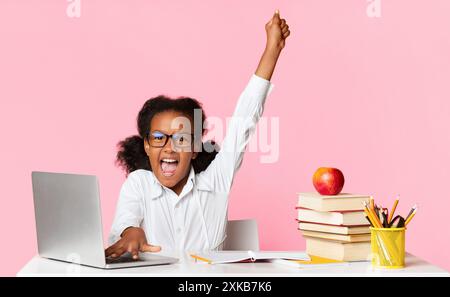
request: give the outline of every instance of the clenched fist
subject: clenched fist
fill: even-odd
[[[280,15],[277,9],[271,20],[265,25],[265,29],[267,34],[267,47],[271,47],[273,46],[280,49],[284,48],[286,39],[290,34],[289,27],[287,24],[285,19],[280,19]]]

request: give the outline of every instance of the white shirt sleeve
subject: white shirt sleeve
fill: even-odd
[[[140,227],[143,217],[143,205],[141,189],[137,175],[131,172],[123,184],[121,188],[115,216],[112,226],[109,238],[109,244],[112,244],[119,240],[122,232],[129,227]]]
[[[246,147],[255,128],[263,112],[264,103],[267,96],[273,88],[273,84],[269,81],[253,74],[245,89],[241,94],[238,101],[232,117],[229,121],[225,138],[217,155],[205,171],[199,173],[199,177],[209,184],[213,188],[215,192],[229,192],[233,181],[234,175],[241,165]]]

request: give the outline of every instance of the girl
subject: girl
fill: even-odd
[[[137,120],[139,136],[130,137],[119,143],[120,149],[117,156],[118,163],[124,167],[128,177],[122,186],[110,237],[111,246],[104,251],[107,257],[118,257],[127,251],[137,260],[139,252],[158,252],[163,248],[169,250],[220,250],[226,235],[228,197],[235,173],[241,165],[244,152],[250,136],[262,114],[264,102],[272,86],[270,82],[276,63],[290,32],[285,20],[280,18],[278,9],[270,20],[265,26],[267,37],[266,47],[256,71],[253,75],[239,99],[220,151],[209,153],[203,150],[198,153],[196,137],[200,139],[205,130],[190,129],[194,126],[195,110],[201,110],[202,124],[206,116],[199,102],[191,98],[181,98],[174,100],[161,95],[146,102],[139,113]],[[188,119],[182,124],[174,124],[184,119]]]

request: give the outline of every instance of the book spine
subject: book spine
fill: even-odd
[[[356,210],[348,210],[332,211],[320,211],[308,208],[297,206],[296,205],[295,209],[302,209],[314,211],[320,212],[337,213],[349,213],[358,212],[362,212],[364,211],[363,208]]]
[[[350,228],[355,227],[366,227],[370,226],[370,224],[356,225],[346,225],[342,224],[338,225],[332,224],[320,223],[308,221],[299,220],[298,218],[294,219],[299,223],[317,224],[320,225],[329,226],[342,227],[346,227]]]

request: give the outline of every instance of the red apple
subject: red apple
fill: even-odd
[[[339,169],[335,168],[323,167],[319,167],[316,171],[313,176],[313,184],[316,190],[322,195],[336,195],[340,193],[344,185],[344,175]]]

